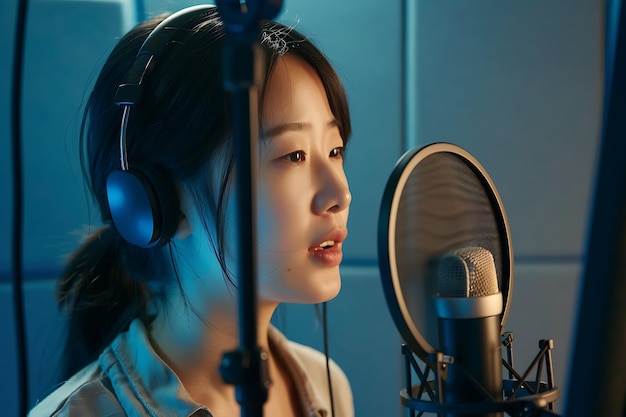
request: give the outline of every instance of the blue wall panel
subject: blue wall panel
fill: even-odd
[[[563,2],[530,1],[512,4],[482,0],[467,2],[445,0],[434,2],[420,2],[417,19],[419,84],[417,94],[420,111],[418,115],[419,139],[420,144],[441,140],[451,141],[465,147],[484,165],[498,188],[508,214],[516,258],[553,257],[575,259],[581,256],[588,214],[590,193],[601,124],[603,53],[603,7],[601,3],[582,0]]]
[[[80,123],[80,110],[103,60],[123,31],[122,8],[119,3],[104,1],[66,1],[43,0],[31,2],[28,15],[24,69],[22,141],[24,166],[24,261],[26,274],[58,271],[66,255],[72,251],[80,237],[79,230],[91,220],[98,221],[100,216],[88,211],[91,202],[84,192],[78,157],[78,131]],[[4,231],[0,245],[0,277],[6,278],[10,264],[9,259],[11,212],[8,197],[0,206],[0,228]],[[2,176],[1,191],[3,195],[10,196],[10,174]],[[2,16],[3,24],[14,29],[15,13]],[[8,146],[9,125],[7,120],[1,126],[7,140],[1,142]],[[6,71],[8,81],[10,60],[3,60],[2,71]],[[3,101],[9,94],[9,83],[2,85]],[[2,169],[8,169],[10,165],[8,158]]]

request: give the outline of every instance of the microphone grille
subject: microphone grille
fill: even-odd
[[[497,276],[494,258],[490,251],[481,247],[467,247],[445,255],[441,259],[439,265],[439,295],[442,297],[463,297],[467,298],[487,296],[495,294],[499,292]]]

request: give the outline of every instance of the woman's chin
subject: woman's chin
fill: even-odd
[[[301,291],[293,295],[296,300],[290,302],[304,304],[317,304],[329,301],[335,298],[339,294],[341,287],[341,282],[340,278],[338,278],[332,282],[328,282],[324,285],[316,286],[316,288],[312,288],[307,291]]]
[[[283,288],[280,294],[270,294],[266,293],[261,289],[259,293],[259,297],[268,301],[279,303],[302,304],[317,304],[329,301],[333,299],[339,294],[341,287],[341,281],[338,276],[337,279],[324,282],[323,285],[315,285],[306,287],[292,288]]]

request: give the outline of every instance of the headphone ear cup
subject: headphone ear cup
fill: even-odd
[[[133,164],[133,169],[127,171],[117,170],[112,172],[108,175],[106,184],[108,205],[113,223],[119,234],[127,241],[137,246],[146,248],[163,245],[171,240],[177,229],[180,218],[180,211],[177,192],[172,182],[164,175],[156,169],[147,165]]]

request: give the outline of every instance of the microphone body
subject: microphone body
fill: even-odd
[[[445,403],[455,403],[460,404],[485,402],[502,400],[502,379],[501,350],[499,336],[500,321],[499,315],[481,318],[469,319],[451,319],[439,318],[439,338],[440,348],[443,353],[453,357],[454,363],[448,366],[447,377],[443,383],[443,397]],[[487,397],[476,387],[476,383],[480,384],[491,398]],[[501,412],[479,415],[492,417],[501,416]],[[448,417],[456,417],[460,414],[449,414]],[[462,416],[471,416],[466,414]]]
[[[444,403],[455,404],[485,403],[502,401],[503,395],[502,356],[500,338],[500,318],[503,308],[502,295],[498,288],[493,258],[490,252],[482,248],[464,248],[441,259],[439,274],[439,295],[436,300],[439,335],[439,351],[445,355],[451,357],[451,362],[447,367],[447,374],[442,384],[441,396]],[[449,417],[501,417],[503,413],[472,414],[445,414]]]

